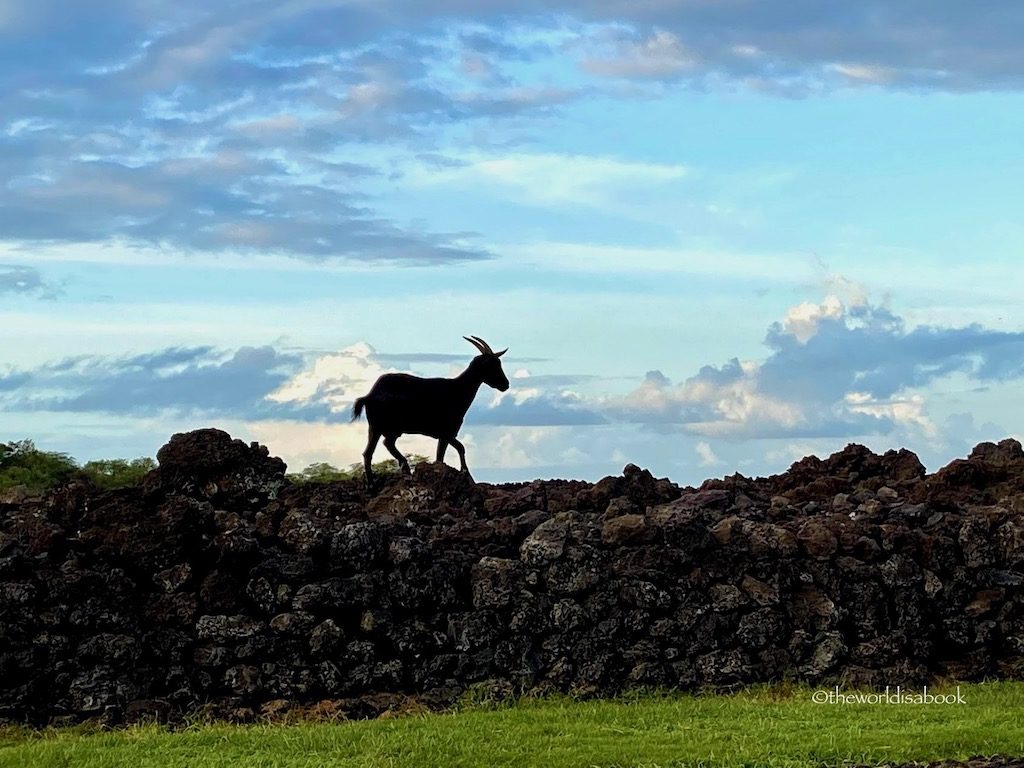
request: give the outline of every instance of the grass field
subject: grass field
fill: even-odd
[[[4,768],[108,768],[204,768],[360,766],[556,766],[810,766],[931,760],[995,754],[1024,755],[1024,682],[1005,682],[960,686],[965,704],[814,704],[811,689],[770,687],[751,689],[732,695],[651,694],[608,700],[574,701],[568,698],[525,700],[505,706],[474,705],[452,713],[411,715],[371,721],[240,726],[207,723],[173,731],[152,725],[103,732],[63,729],[34,732],[11,729],[0,732],[0,765]]]

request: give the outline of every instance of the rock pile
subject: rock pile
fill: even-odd
[[[34,723],[176,717],[203,707],[216,716],[244,719],[302,709],[323,716],[371,716],[413,697],[427,706],[444,705],[478,683],[495,692],[556,689],[598,694],[629,686],[724,687],[781,679],[845,685],[915,685],[933,678],[1021,677],[1024,667],[1024,452],[1016,441],[979,445],[970,456],[928,476],[914,454],[902,451],[877,455],[855,444],[826,459],[804,458],[783,475],[754,480],[737,475],[683,489],[634,466],[599,482],[543,481],[512,485],[478,484],[447,466],[422,465],[412,478],[396,479],[371,498],[357,481],[294,486],[285,479],[283,462],[216,429],[175,435],[158,455],[160,464],[138,488],[110,491],[69,483],[41,498],[0,505],[0,720]]]

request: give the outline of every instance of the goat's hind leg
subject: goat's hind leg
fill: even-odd
[[[449,442],[455,448],[459,455],[461,468],[461,471],[465,472],[469,472],[465,456],[465,449],[462,443],[458,440],[450,437]]]
[[[384,436],[384,444],[387,449],[398,462],[402,473],[407,475],[411,473],[411,469],[407,459],[399,452],[395,443],[397,437],[393,436]]]
[[[378,441],[380,437],[380,433],[376,432],[370,425],[367,446],[363,453],[364,463],[365,478],[367,486],[372,488],[373,484],[372,457]]]
[[[438,445],[437,449],[436,460],[437,463],[443,463],[448,443],[447,439],[441,438],[438,441]]]

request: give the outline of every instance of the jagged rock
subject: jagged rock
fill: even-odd
[[[364,568],[375,564],[388,555],[391,532],[388,527],[377,522],[366,521],[347,524],[332,536],[330,547],[330,561],[336,567],[357,567]]]
[[[816,587],[810,586],[804,586],[796,589],[792,598],[791,611],[795,621],[800,626],[805,628],[822,629],[832,626],[838,618],[835,604],[826,594]]]
[[[639,514],[624,514],[608,520],[604,523],[601,532],[602,542],[611,546],[619,546],[632,543],[647,543],[653,539],[653,529],[648,526],[646,516]]]
[[[191,432],[175,434],[157,453],[158,467],[145,479],[144,488],[147,492],[179,493],[210,501],[225,507],[260,505],[276,497],[286,482],[284,475],[287,467],[281,459],[270,456],[267,448],[256,443],[246,444],[217,429],[202,429]]]
[[[248,695],[256,693],[261,687],[261,676],[260,671],[257,667],[250,665],[237,665],[228,669],[224,674],[224,682],[228,689],[238,695]]]
[[[806,664],[801,667],[801,674],[810,680],[818,681],[828,672],[834,669],[840,662],[846,651],[841,634],[834,632],[829,632],[815,645],[811,657]]]
[[[68,694],[72,708],[77,712],[95,714],[113,706],[122,706],[132,699],[136,697],[136,689],[127,674],[118,672],[110,667],[101,665],[82,672],[73,678],[68,685]]]
[[[812,557],[820,559],[826,559],[836,552],[838,546],[836,536],[823,520],[811,519],[804,523],[797,532],[797,538],[804,550]]]
[[[797,552],[798,544],[797,536],[793,532],[782,526],[775,524],[744,521],[743,530],[748,539],[750,552],[754,555],[762,557],[773,557],[784,558],[793,556]]]
[[[964,556],[965,563],[970,567],[977,567],[992,564],[995,559],[987,520],[979,518],[969,518],[964,521],[958,537]]]
[[[573,515],[568,512],[561,512],[538,526],[523,542],[520,548],[520,555],[524,563],[529,566],[541,566],[556,560],[562,556]]]
[[[344,644],[344,633],[332,619],[327,619],[314,628],[310,636],[309,645],[313,658],[326,658],[333,657]]]
[[[777,611],[770,608],[761,608],[740,618],[736,636],[744,646],[753,649],[760,649],[768,646],[779,637],[782,636],[785,624],[784,618]]]
[[[272,630],[283,635],[307,635],[316,623],[315,617],[311,614],[302,612],[287,612],[276,615],[272,618],[269,625]]]
[[[471,586],[474,607],[479,609],[509,607],[522,600],[524,595],[529,596],[525,589],[525,577],[523,565],[517,560],[486,557],[472,567]]]
[[[779,600],[779,593],[777,588],[759,580],[747,574],[740,583],[740,587],[746,595],[759,605],[766,606],[778,604]]]
[[[193,572],[191,566],[187,563],[182,563],[154,574],[153,580],[162,590],[168,593],[172,593],[183,587],[192,577]]]
[[[716,611],[723,612],[731,612],[748,603],[748,599],[740,589],[733,585],[729,584],[717,584],[712,586],[710,594],[712,606]]]
[[[196,625],[196,634],[199,639],[225,643],[237,642],[257,635],[262,631],[264,624],[259,621],[246,616],[204,615],[199,618]]]
[[[1005,595],[1005,590],[1001,587],[979,590],[970,602],[965,606],[964,611],[969,617],[978,617],[992,613],[996,606],[1001,603]]]

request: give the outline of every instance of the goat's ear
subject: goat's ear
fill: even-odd
[[[499,352],[495,353],[495,356],[500,358],[503,354],[508,351],[508,348],[505,349]]]

